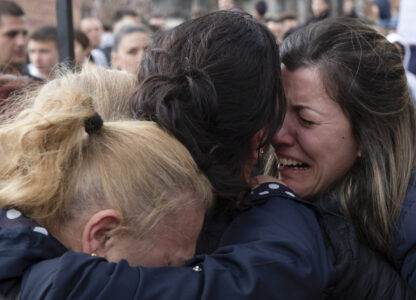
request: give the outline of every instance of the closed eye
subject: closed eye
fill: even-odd
[[[133,48],[129,50],[128,53],[130,55],[136,55],[139,50],[138,48]]]
[[[310,126],[315,125],[315,123],[309,120],[305,119],[301,117],[299,117],[300,121],[305,125]]]

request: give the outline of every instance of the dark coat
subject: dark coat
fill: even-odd
[[[108,263],[105,259],[67,251],[54,238],[34,231],[29,227],[0,228],[0,293],[7,293],[13,285],[21,282],[21,299],[193,299],[308,299],[321,299],[323,290],[333,270],[332,263],[326,251],[316,212],[313,205],[298,198],[288,189],[282,186],[276,189],[267,189],[268,184],[264,184],[256,189],[252,196],[252,201],[258,204],[238,216],[233,222],[223,236],[219,249],[212,254],[197,256],[184,267],[176,268],[169,267],[157,268],[129,267],[126,261],[115,263]]]
[[[414,172],[410,181],[405,199],[403,203],[400,216],[397,223],[395,237],[395,242],[391,254],[394,261],[395,267],[401,274],[402,278],[405,278],[411,287],[416,290],[416,172]]]
[[[322,227],[327,244],[327,249],[333,263],[335,271],[333,272],[324,292],[326,296],[322,299],[335,300],[341,300],[374,299],[393,300],[416,299],[416,293],[400,275],[398,271],[380,256],[375,253],[359,240],[353,225],[338,215],[334,215],[329,213],[324,213],[321,222]]]
[[[251,197],[252,208],[238,215],[225,232],[218,248],[213,254],[197,256],[182,268],[155,268],[129,267],[126,261],[108,263],[105,259],[68,251],[52,237],[33,231],[34,224],[21,226],[0,225],[0,294],[9,292],[15,285],[21,283],[21,299],[221,299],[355,299],[415,299],[413,293],[394,269],[357,241],[353,227],[336,216],[328,214],[321,216],[312,204],[299,199],[289,190],[281,186],[276,189],[269,189],[266,183],[255,190]]]

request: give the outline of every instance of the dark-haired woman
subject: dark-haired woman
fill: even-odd
[[[416,179],[415,175],[416,159],[416,116],[413,102],[410,95],[400,53],[387,39],[375,30],[355,19],[338,18],[325,20],[295,32],[282,43],[281,54],[283,66],[283,79],[288,105],[286,116],[283,126],[276,134],[272,142],[276,156],[271,170],[276,172],[279,164],[279,172],[285,182],[301,197],[321,206],[324,212],[334,215],[342,215],[353,223],[360,239],[387,261],[391,262],[404,279],[416,290],[416,222]],[[381,273],[375,268],[366,268],[375,278]]]
[[[210,216],[214,222],[207,222],[198,247],[198,253],[209,253],[216,249],[222,232],[236,213],[235,206],[250,190],[247,180],[250,176],[250,172],[283,119],[285,103],[280,77],[278,50],[273,37],[266,28],[253,21],[249,15],[229,12],[218,12],[201,18],[196,22],[190,22],[159,35],[152,46],[152,50],[145,55],[139,75],[139,87],[131,102],[132,113],[136,118],[153,120],[169,131],[187,147],[201,169],[209,178],[217,196],[217,211]]]
[[[137,117],[152,119],[175,135],[190,151],[198,165],[211,181],[217,196],[217,208],[200,244],[202,251],[208,252],[216,248],[210,255],[200,255],[189,261],[186,266],[175,268],[131,268],[126,263],[111,264],[104,259],[75,253],[54,247],[51,238],[28,233],[20,228],[0,228],[0,253],[8,253],[12,257],[0,256],[0,291],[4,292],[19,283],[30,284],[39,293],[55,299],[73,298],[80,299],[108,299],[119,297],[130,299],[318,299],[332,298],[334,288],[331,284],[338,270],[333,264],[338,258],[335,251],[327,251],[326,246],[332,248],[348,246],[348,242],[331,246],[324,236],[319,223],[320,218],[314,205],[300,199],[282,184],[262,178],[256,180],[259,185],[248,196],[250,170],[283,119],[284,99],[281,91],[280,64],[277,48],[272,34],[263,26],[245,14],[230,12],[216,12],[183,24],[156,39],[155,46],[145,59],[140,88],[131,105]],[[371,278],[369,290],[361,297],[377,299],[378,295],[391,296],[396,273],[387,265],[379,269],[382,274],[390,279],[387,286]],[[67,275],[66,280],[47,281],[42,286],[43,290],[39,291],[38,283],[50,270],[50,265],[62,267],[58,270]],[[364,251],[365,255],[355,258],[353,267],[374,262],[374,256]],[[16,244],[10,238],[17,233],[24,236],[23,242]],[[361,286],[352,284],[351,277],[344,284],[361,292]],[[365,273],[354,272],[355,277],[366,277]],[[408,296],[404,286],[401,299]]]

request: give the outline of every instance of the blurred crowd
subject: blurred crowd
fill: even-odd
[[[125,71],[136,74],[138,70],[143,53],[152,44],[152,37],[155,32],[167,29],[167,22],[163,15],[153,15],[147,19],[136,11],[128,9],[121,9],[113,13],[112,24],[104,24],[99,18],[92,16],[86,16],[74,27],[74,62],[75,68],[79,68],[84,62]],[[24,75],[36,81],[52,79],[58,70],[59,55],[57,26],[43,26],[39,28],[28,28],[25,18],[25,12],[13,1],[0,0],[0,72],[4,74]],[[363,17],[357,13],[354,0],[344,0],[341,14],[346,17],[359,18],[364,22],[373,26],[395,44],[403,56],[403,62],[408,74],[409,85],[415,98],[416,94],[416,45],[411,45],[396,32],[398,21],[400,4],[398,0],[374,0],[368,4]],[[294,12],[283,12],[274,16],[269,13],[266,1],[256,1],[253,15],[255,19],[265,23],[274,35],[278,44],[282,43],[283,39],[297,29],[308,24],[330,17],[333,11],[330,0],[311,0],[311,7],[312,17],[302,23]],[[233,0],[218,0],[218,10],[241,10]],[[193,11],[189,17],[191,19],[199,17],[207,13],[206,11]]]

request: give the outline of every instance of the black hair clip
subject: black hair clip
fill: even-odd
[[[95,112],[93,116],[86,119],[84,123],[85,129],[86,131],[89,135],[94,133],[101,129],[101,128],[103,125],[103,121],[100,115],[96,112]]]

